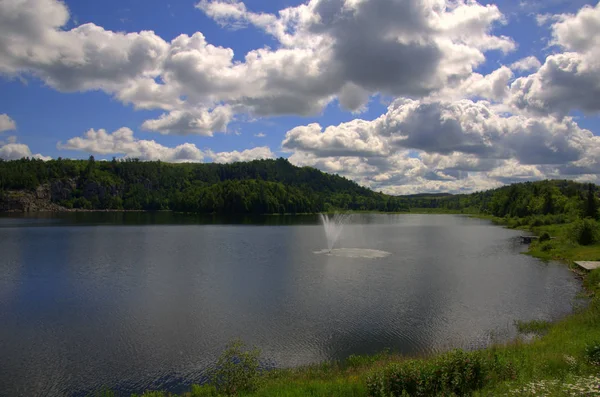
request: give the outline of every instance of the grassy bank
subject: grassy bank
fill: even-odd
[[[583,260],[596,261],[600,261],[600,243],[596,242],[588,245],[582,245],[577,242],[575,230],[580,222],[579,220],[574,220],[564,219],[564,223],[551,223],[551,217],[547,220],[542,217],[526,218],[503,218],[481,215],[475,215],[479,218],[490,219],[493,223],[507,227],[526,231],[539,236],[546,234],[552,239],[546,240],[541,239],[537,241],[533,241],[528,250],[527,254],[543,260],[556,260],[561,261],[572,267],[574,261]]]
[[[538,321],[516,324],[518,330],[528,337],[503,345],[497,345],[474,352],[455,351],[440,355],[417,359],[386,353],[370,356],[352,356],[343,362],[328,362],[317,365],[286,370],[260,371],[258,353],[246,350],[237,344],[223,354],[211,384],[192,387],[190,391],[180,396],[190,397],[228,395],[251,396],[390,396],[410,395],[425,396],[431,395],[520,396],[563,396],[600,395],[600,276],[600,269],[582,275],[589,300],[587,307],[577,309],[567,318],[552,324]],[[543,259],[559,259],[570,265],[577,259],[600,260],[600,244],[580,245],[572,237],[578,226],[578,222],[551,223],[559,219],[531,219],[497,218],[481,216],[497,224],[529,231],[540,236],[547,232],[550,239],[532,243],[528,254]],[[142,397],[165,397],[174,395],[158,391],[144,393]]]
[[[461,214],[474,215],[478,214],[478,210],[474,208],[453,209],[443,208],[410,208],[409,213],[416,214]]]

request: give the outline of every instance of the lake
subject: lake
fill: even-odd
[[[516,337],[514,320],[557,319],[570,313],[581,284],[564,265],[543,262],[519,253],[527,248],[518,241],[519,232],[498,227],[487,221],[452,215],[411,215],[356,214],[345,227],[336,248],[365,248],[390,252],[389,256],[370,259],[315,254],[328,246],[317,216],[274,216],[243,218],[196,217],[166,213],[70,213],[42,216],[1,216],[0,224],[0,396],[82,395],[106,386],[124,393],[139,392],[149,388],[180,391],[191,383],[203,381],[203,372],[210,367],[228,342],[238,338],[261,349],[267,366],[290,367],[390,349],[407,354],[433,353],[455,347],[472,349]]]

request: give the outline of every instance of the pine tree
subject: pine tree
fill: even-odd
[[[591,182],[588,186],[588,193],[586,206],[585,211],[585,217],[588,217],[596,219],[598,216],[598,205],[597,200],[595,196],[594,187],[592,183]]]

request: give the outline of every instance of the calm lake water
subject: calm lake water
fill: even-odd
[[[238,338],[261,349],[269,366],[288,367],[390,349],[409,354],[419,354],[459,347],[470,349],[515,337],[514,320],[556,319],[569,313],[581,283],[561,264],[545,263],[519,253],[526,248],[517,241],[519,233],[491,225],[486,221],[451,215],[354,215],[336,247],[373,249],[390,252],[388,257],[372,259],[337,257],[314,253],[326,247],[325,233],[316,216],[231,219],[193,217],[167,213],[89,214],[65,214],[59,217],[0,217],[0,396],[84,395],[105,385],[124,393],[143,391],[148,388],[178,391],[190,383],[202,381],[204,371],[211,366],[228,341]]]

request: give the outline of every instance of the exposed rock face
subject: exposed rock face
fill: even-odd
[[[49,186],[39,186],[34,193],[19,191],[12,191],[4,192],[0,198],[0,212],[57,212],[67,210],[65,208],[53,203],[49,201],[50,195],[50,190]]]
[[[81,181],[77,179],[63,179],[54,181],[38,186],[33,192],[25,191],[14,191],[0,192],[0,212],[25,212],[48,211],[66,211],[70,210],[57,204],[74,198],[77,188],[81,189],[81,195],[86,199],[91,201],[94,199],[102,201],[108,197],[115,197],[120,195],[122,187],[118,186],[105,186],[93,181]]]
[[[71,198],[73,191],[75,191],[77,187],[76,181],[72,179],[66,180],[56,180],[51,183],[50,190],[51,200],[54,202],[59,202],[63,200],[67,200]]]
[[[115,196],[119,195],[119,189],[115,186],[104,186],[99,184],[95,182],[86,182],[82,188],[83,195],[87,200],[97,197],[100,201],[104,200],[108,196]]]

